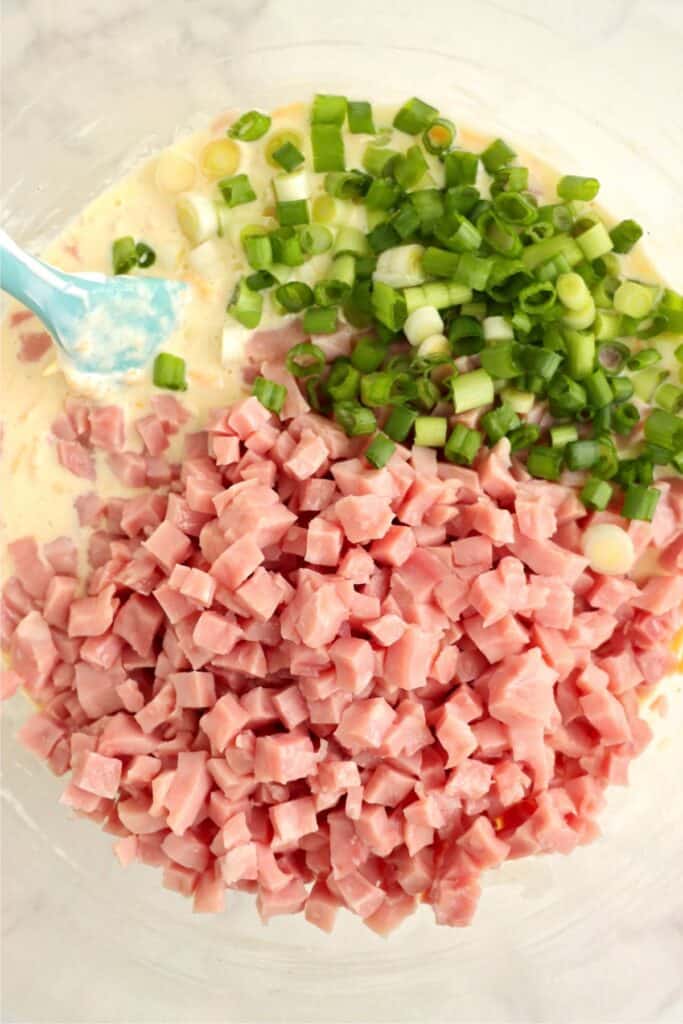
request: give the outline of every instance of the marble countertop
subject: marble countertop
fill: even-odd
[[[2,1020],[13,1023],[207,1024],[211,1022],[462,1022],[582,1024],[679,1024],[683,1019],[683,823],[680,790],[683,762],[680,725],[643,757],[631,790],[614,794],[603,841],[572,856],[507,866],[489,883],[475,927],[455,933],[435,929],[426,910],[384,944],[350,920],[329,940],[286,918],[262,930],[248,901],[234,900],[225,919],[197,919],[140,866],[123,873],[113,862],[109,840],[86,822],[69,821],[56,800],[61,787],[11,739],[20,713],[14,705],[3,712]],[[0,148],[0,219],[28,243],[52,234],[121,167],[193,124],[194,112],[212,112],[230,103],[271,105],[318,84],[329,91],[344,84],[369,98],[453,93],[464,110],[521,132],[551,117],[553,141],[576,160],[589,154],[615,205],[628,200],[627,215],[648,214],[653,246],[675,287],[683,288],[680,246],[683,236],[683,117],[683,3],[678,0],[398,0],[383,4],[359,0],[120,0],[4,0],[1,11],[3,144]]]

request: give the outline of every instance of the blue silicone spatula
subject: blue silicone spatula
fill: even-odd
[[[41,320],[74,369],[83,373],[118,374],[146,366],[178,324],[187,291],[187,284],[152,277],[132,276],[109,277],[98,273],[70,274],[53,267],[21,250],[4,231],[0,228],[0,287],[34,312]]]

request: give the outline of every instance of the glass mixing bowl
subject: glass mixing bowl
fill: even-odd
[[[466,931],[437,928],[425,907],[384,942],[345,913],[330,938],[296,918],[278,918],[262,928],[250,897],[232,897],[224,916],[193,918],[188,903],[161,888],[159,874],[140,865],[122,871],[111,852],[112,839],[57,805],[61,785],[12,739],[27,708],[19,698],[3,710],[3,1019],[15,1022],[137,1022],[394,1021],[675,1021],[682,1015],[683,808],[679,789],[683,771],[680,699],[672,701],[672,715],[633,772],[631,788],[611,793],[602,840],[573,854],[512,863],[488,876],[476,921]],[[681,287],[683,127],[680,111],[682,25],[674,4],[617,2],[523,3],[464,2],[415,4],[394,0],[390,13],[355,0],[340,5],[302,0],[168,3],[101,5],[9,0],[4,21],[5,93],[3,165],[4,224],[21,242],[37,247],[55,234],[90,199],[139,160],[226,107],[272,106],[322,89],[393,102],[417,93],[454,118],[521,143],[564,170],[598,175],[605,207],[646,225],[648,254],[674,286]],[[637,55],[658,68],[652,81],[629,73]]]

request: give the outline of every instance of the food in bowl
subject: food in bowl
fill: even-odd
[[[683,391],[679,385],[683,298],[654,279],[631,252],[643,232],[631,219],[609,227],[594,203],[600,186],[593,177],[556,176],[533,158],[521,162],[505,140],[477,140],[417,98],[392,111],[320,94],[310,104],[220,118],[209,131],[179,142],[94,202],[47,254],[66,269],[178,276],[193,287],[186,320],[146,373],[112,381],[76,375],[57,358],[49,337],[24,309],[11,311],[6,334],[6,532],[13,571],[3,589],[4,696],[21,688],[38,707],[19,733],[24,744],[67,781],[61,802],[115,835],[118,859],[161,867],[164,886],[190,897],[197,912],[222,910],[227,889],[255,892],[261,917],[302,911],[310,922],[327,931],[343,906],[380,934],[392,930],[422,902],[432,906],[438,924],[467,925],[475,912],[483,872],[516,857],[570,851],[595,838],[607,787],[627,783],[628,767],[652,737],[647,711],[672,667],[683,592]]]

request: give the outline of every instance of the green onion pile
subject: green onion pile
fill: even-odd
[[[275,171],[272,182],[276,228],[251,226],[242,231],[241,242],[250,271],[237,283],[228,314],[249,330],[260,324],[266,293],[280,313],[300,315],[308,335],[331,334],[343,320],[362,332],[351,354],[328,365],[321,349],[309,341],[291,350],[286,363],[313,407],[335,419],[350,436],[374,435],[366,454],[372,466],[385,466],[397,442],[436,447],[448,461],[470,466],[483,446],[508,438],[513,452],[522,453],[531,475],[555,482],[565,470],[585,474],[581,496],[588,509],[605,509],[620,487],[623,516],[651,520],[659,494],[652,485],[658,466],[683,472],[683,390],[663,364],[663,353],[651,341],[658,335],[683,334],[683,296],[671,290],[624,277],[619,260],[643,235],[639,224],[626,219],[610,229],[590,205],[600,190],[596,178],[567,175],[558,180],[556,202],[541,205],[529,186],[529,173],[503,139],[496,139],[479,154],[457,148],[455,126],[430,105],[414,97],[398,110],[391,130],[377,128],[371,104],[333,95],[317,95],[312,103],[308,143],[290,132],[266,139],[266,158]],[[228,209],[256,198],[247,174],[218,181],[219,201]],[[267,115],[252,110],[228,132],[244,143],[262,138],[271,127]],[[369,135],[359,167],[346,167],[345,125],[349,133]],[[297,268],[325,253],[325,271],[315,283],[297,279]],[[254,391],[273,412],[283,405],[284,395],[259,378]],[[363,207],[366,230],[358,228],[357,208]],[[683,363],[683,344],[674,354]]]

